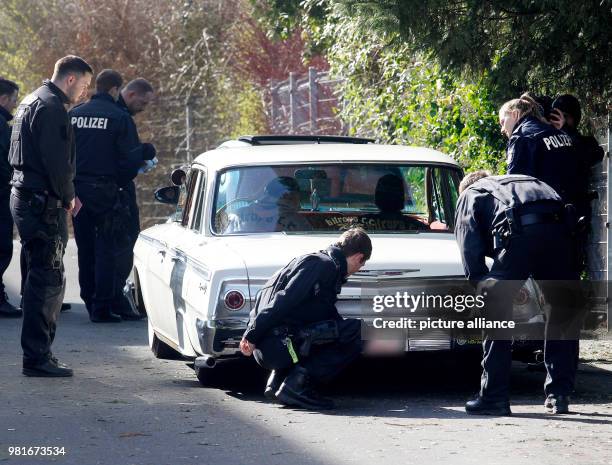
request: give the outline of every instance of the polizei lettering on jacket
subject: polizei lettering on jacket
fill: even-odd
[[[71,120],[72,125],[77,128],[100,129],[107,129],[108,118],[96,117],[77,117],[73,116]]]
[[[566,146],[571,148],[572,144],[572,140],[568,135],[563,134],[559,135],[553,135],[548,137],[542,138],[546,146],[547,150],[551,150],[551,148],[558,148]]]

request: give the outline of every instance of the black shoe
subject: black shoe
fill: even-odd
[[[465,409],[468,414],[477,415],[507,416],[512,415],[510,408],[509,401],[502,401],[494,402],[488,401],[479,396],[465,403]]]
[[[60,311],[63,312],[64,312],[71,309],[71,304],[69,303],[62,303]]]
[[[5,293],[0,295],[0,317],[9,318],[20,318],[23,314],[22,310],[17,308],[10,303]]]
[[[31,366],[24,366],[22,371],[25,376],[34,377],[69,377],[73,376],[73,370],[64,364],[59,362],[54,357],[40,364]]]
[[[113,313],[108,313],[106,314],[91,314],[90,317],[90,321],[94,323],[117,323],[122,321],[121,317]]]
[[[546,399],[544,405],[548,413],[557,414],[565,414],[569,413],[569,396],[562,395],[558,395],[550,394]]]
[[[295,366],[283,382],[276,393],[276,398],[280,403],[290,406],[295,406],[310,410],[325,410],[332,409],[335,405],[330,401],[326,401],[322,398],[316,395],[313,390],[309,387],[309,383],[308,374],[305,368],[299,366]]]
[[[287,370],[273,370],[270,374],[264,392],[264,396],[269,400],[276,400],[276,393],[279,389],[287,374]]]

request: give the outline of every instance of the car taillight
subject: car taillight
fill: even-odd
[[[240,291],[233,290],[226,293],[224,299],[224,303],[226,307],[230,310],[235,311],[239,310],[245,305],[245,300],[244,296]]]

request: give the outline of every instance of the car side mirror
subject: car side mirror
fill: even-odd
[[[171,182],[176,186],[180,186],[184,184],[185,184],[187,175],[186,174],[186,173],[183,169],[179,168],[174,170],[171,174],[170,179],[171,177]]]
[[[179,186],[167,186],[169,187],[164,187],[156,190],[154,194],[156,200],[162,203],[168,204],[177,205],[179,200],[180,189]]]

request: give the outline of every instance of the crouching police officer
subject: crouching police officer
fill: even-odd
[[[129,210],[119,202],[119,188],[133,177],[143,162],[139,149],[140,145],[130,132],[132,125],[131,117],[116,104],[123,81],[120,73],[107,68],[96,76],[96,93],[90,101],[71,109],[70,116],[76,139],[76,167],[75,188],[82,207],[74,218],[74,232],[78,249],[79,281],[82,296],[92,321],[97,323],[118,322],[122,319],[141,319],[129,309],[118,309],[119,317],[113,308],[116,289],[115,276],[115,251],[125,245],[129,220]]]
[[[338,241],[326,250],[297,257],[272,277],[260,292],[247,329],[240,344],[241,352],[247,356],[253,354],[258,364],[272,371],[265,390],[265,396],[286,405],[316,410],[333,408],[333,402],[318,395],[311,386],[311,381],[319,383],[328,382],[361,353],[361,321],[354,319],[342,319],[335,306],[342,285],[350,274],[357,272],[371,256],[372,247],[370,239],[363,229],[355,228],[345,232]]]
[[[567,413],[570,393],[573,389],[575,372],[574,347],[582,320],[575,286],[577,277],[571,268],[570,238],[571,220],[560,197],[551,187],[535,178],[523,175],[489,176],[486,171],[479,171],[465,176],[460,186],[460,195],[457,206],[455,234],[458,242],[466,275],[486,297],[485,317],[491,320],[512,320],[513,298],[529,276],[533,277],[541,287],[548,304],[545,332],[545,363],[547,374],[545,385],[546,407],[550,413]],[[466,403],[466,412],[472,414],[510,415],[509,396],[509,380],[511,364],[511,337],[485,331],[483,343],[483,369],[480,392],[476,398]],[[491,270],[485,265],[485,256],[493,259]]]
[[[66,213],[74,208],[74,137],[66,107],[77,102],[86,92],[92,77],[92,69],[81,57],[67,56],[56,62],[53,77],[21,102],[16,115],[12,133],[9,159],[13,169],[11,200],[11,211],[20,236],[27,266],[23,289],[23,324],[21,341],[24,353],[23,360],[23,373],[27,376],[55,377],[72,375],[72,370],[59,362],[50,352],[55,333],[57,315],[60,310],[64,293],[63,256],[62,237]]]

